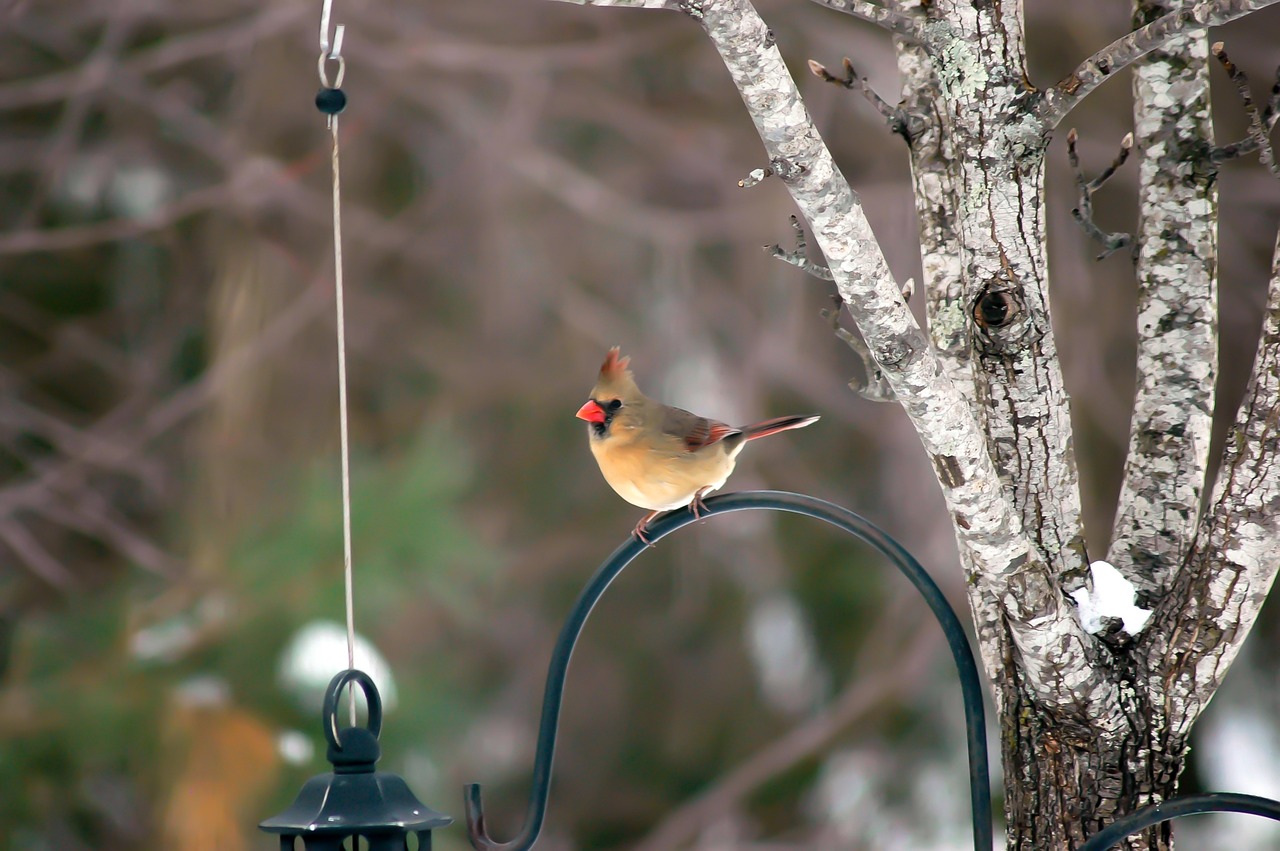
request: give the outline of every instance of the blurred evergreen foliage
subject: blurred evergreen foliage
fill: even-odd
[[[24,626],[16,645],[0,749],[0,776],[13,779],[0,799],[0,847],[34,851],[54,847],[133,848],[142,839],[117,830],[135,821],[117,810],[116,801],[167,808],[158,821],[202,823],[210,835],[227,837],[290,800],[303,779],[324,767],[319,700],[307,707],[283,690],[277,670],[284,645],[298,628],[317,619],[343,620],[341,522],[337,480],[330,469],[313,469],[300,476],[277,508],[230,545],[226,572],[159,623],[139,623],[139,611],[156,610],[157,582],[140,578],[80,597]],[[451,669],[456,661],[436,651],[441,633],[475,617],[478,597],[491,582],[498,558],[457,512],[460,498],[473,481],[469,453],[449,428],[426,429],[401,452],[354,459],[352,536],[356,543],[356,627],[387,654],[397,676],[398,710],[388,717],[382,742],[392,770],[404,772],[406,759],[427,753],[462,728],[475,699]],[[226,773],[246,770],[272,779],[242,803],[263,809],[246,812],[215,806],[191,791],[202,784],[214,791],[228,779],[209,772],[220,767]],[[294,729],[310,738],[316,755],[304,765],[282,767],[275,743],[278,734]],[[226,732],[220,763],[191,756]],[[41,824],[75,832],[64,847],[55,833],[41,835]],[[184,832],[175,848],[198,848]],[[112,795],[99,794],[109,779]]]

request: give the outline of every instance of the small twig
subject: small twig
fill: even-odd
[[[821,316],[828,321],[833,332],[840,339],[855,353],[863,364],[865,378],[860,377],[849,381],[850,388],[863,397],[873,401],[896,401],[896,396],[883,375],[863,340],[840,325],[839,312],[845,302],[837,292],[831,295],[834,308],[821,310]],[[834,279],[829,268],[812,262],[808,258],[806,236],[797,216],[791,215],[790,221],[795,237],[795,249],[787,252],[777,244],[764,247],[771,255],[802,270],[819,279],[830,281]],[[909,279],[903,291],[903,299],[909,299],[914,290],[914,281]]]
[[[64,179],[69,166],[74,157],[101,86],[101,79],[110,74],[122,48],[137,25],[137,14],[122,3],[121,12],[108,16],[100,41],[88,58],[77,70],[80,76],[62,106],[61,115],[43,156],[41,165],[26,208],[17,222],[18,228],[24,230],[38,222],[51,193]]]
[[[813,74],[826,82],[842,86],[851,90],[856,87],[883,117],[892,132],[903,137],[910,145],[914,135],[910,117],[905,110],[891,106],[875,92],[866,78],[857,74],[850,59],[843,58],[844,77],[836,77],[821,63],[811,58],[808,62],[809,68]]]
[[[792,215],[789,220],[795,234],[795,249],[789,252],[781,248],[779,244],[764,246],[764,250],[772,256],[796,267],[820,280],[834,281],[830,268],[810,261],[808,257],[805,234],[797,216]]]
[[[1036,113],[1046,129],[1051,130],[1084,98],[1117,71],[1166,44],[1172,39],[1191,31],[1222,25],[1280,0],[1204,0],[1172,11],[1111,43],[1084,61],[1069,75],[1044,93]]]
[[[1077,133],[1073,127],[1067,135],[1068,156],[1079,191],[1079,206],[1072,209],[1072,216],[1089,236],[1103,245],[1104,251],[1095,258],[1101,261],[1132,242],[1132,236],[1127,233],[1108,233],[1097,226],[1093,220],[1092,197],[1127,159],[1133,145],[1133,133],[1127,134],[1122,141],[1119,153],[1110,165],[1092,181],[1086,181],[1076,149]]]
[[[1277,79],[1261,112],[1253,99],[1245,72],[1231,61],[1225,50],[1224,43],[1220,41],[1211,45],[1211,53],[1218,59],[1236,88],[1249,121],[1247,137],[1239,142],[1216,147],[1210,152],[1210,159],[1219,163],[1258,151],[1260,161],[1279,177],[1280,171],[1269,137],[1280,111],[1276,108],[1280,98],[1280,69],[1277,70]]]
[[[784,250],[777,243],[763,248],[776,258],[795,266],[813,276],[823,280],[832,281],[833,277],[829,268],[809,261],[807,251],[808,246],[804,230],[797,216],[793,215],[788,218],[795,235],[795,249],[790,252]],[[915,291],[915,280],[909,277],[900,290],[903,300],[909,302]]]
[[[771,176],[776,176],[785,183],[795,179],[804,174],[808,170],[805,165],[783,157],[773,158],[768,166],[755,169],[748,174],[746,178],[738,181],[738,186],[742,188],[750,188],[760,183]]]
[[[742,188],[750,188],[757,185],[775,173],[771,167],[753,169],[744,179],[738,181],[738,186]]]
[[[921,22],[914,17],[897,10],[875,5],[865,0],[813,0],[815,3],[877,25],[896,35],[903,37],[927,47],[927,38]]]
[[[844,342],[863,364],[863,376],[857,376],[848,382],[850,389],[867,400],[878,402],[896,402],[896,394],[879,368],[862,338],[841,326],[839,319],[840,309],[845,304],[839,294],[831,294],[834,308],[820,310],[820,315],[828,321],[836,337]]]

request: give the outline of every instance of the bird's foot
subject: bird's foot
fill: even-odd
[[[643,543],[648,547],[655,546],[647,535],[647,525],[662,511],[658,510],[645,515],[635,526],[632,533]]]
[[[696,491],[689,505],[690,510],[696,519],[701,519],[700,511],[706,511],[706,506],[702,497],[712,489],[705,486]]]

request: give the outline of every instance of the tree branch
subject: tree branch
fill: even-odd
[[[236,186],[228,183],[219,183],[191,190],[179,198],[139,218],[117,218],[89,224],[19,230],[0,235],[0,255],[63,251],[104,243],[132,239],[163,229],[186,219],[222,205],[233,199]]]
[[[918,44],[896,38],[895,44],[902,81],[901,109],[909,115],[924,116],[918,132],[912,135],[909,151],[920,246],[926,317],[930,338],[945,374],[969,403],[973,417],[979,421],[984,413],[975,393],[972,344],[961,240],[953,211],[960,208],[956,156],[951,136],[944,131],[939,79],[926,51]],[[970,584],[968,594],[983,663],[992,683],[1001,683],[1001,664],[1012,655],[998,604],[980,588]],[[962,545],[957,547],[965,575],[977,574],[973,551]],[[998,686],[993,693],[998,706],[1005,702],[1005,694]]]
[[[1085,179],[1076,149],[1077,134],[1074,128],[1067,134],[1068,159],[1074,173],[1079,194],[1078,206],[1071,211],[1073,217],[1089,237],[1102,244],[1104,250],[1095,258],[1100,261],[1131,243],[1132,237],[1129,233],[1109,233],[1101,229],[1093,220],[1092,197],[1127,159],[1133,146],[1133,133],[1127,134],[1122,141],[1119,154],[1107,168],[1091,181]]]
[[[961,547],[972,551],[966,562],[977,569],[967,578],[996,600],[1013,637],[1034,693],[1047,706],[1111,717],[1118,703],[1114,685],[1097,674],[1087,659],[1092,641],[1061,594],[1046,564],[1024,533],[1021,515],[1013,510],[986,448],[986,441],[955,385],[946,379],[924,333],[905,304],[859,203],[817,132],[767,26],[747,0],[704,0],[688,10],[712,39],[744,101],[769,156],[807,166],[784,182],[829,261],[837,287],[874,359],[917,430],[943,490]],[[598,5],[615,5],[611,0],[598,0]]]
[[[142,452],[148,444],[200,410],[214,393],[265,356],[276,352],[310,324],[327,303],[329,293],[323,286],[310,285],[271,321],[255,339],[225,354],[194,382],[186,385],[140,417],[128,402],[103,417],[85,433],[86,439],[74,447],[68,447],[61,463],[48,467],[29,479],[0,487],[0,523],[11,522],[14,514],[22,510],[38,508],[40,502],[87,467],[100,466],[109,458],[117,465]]]
[[[1228,438],[1219,479],[1206,517],[1184,568],[1179,573],[1164,604],[1158,609],[1156,629],[1148,629],[1152,694],[1162,695],[1172,734],[1183,738],[1222,680],[1248,634],[1270,590],[1280,564],[1280,240],[1278,236],[1263,327],[1249,384]]]
[[[1280,100],[1280,69],[1277,70],[1277,78],[1264,108],[1260,112],[1253,100],[1246,73],[1232,62],[1226,52],[1223,42],[1218,42],[1211,46],[1211,52],[1220,63],[1236,87],[1249,122],[1248,136],[1241,142],[1213,148],[1210,157],[1217,163],[1258,151],[1260,162],[1271,170],[1273,174],[1280,175],[1280,167],[1277,163],[1274,151],[1270,142],[1270,134],[1280,113],[1276,110]]]
[[[859,336],[849,331],[840,324],[840,309],[843,305],[843,301],[837,292],[832,297],[835,308],[821,310],[821,316],[828,321],[834,333],[854,354],[859,360],[863,369],[862,375],[854,378],[847,383],[850,389],[867,400],[877,402],[897,402],[896,395],[883,374],[878,368],[868,348]]]
[[[956,158],[948,136],[942,132],[939,84],[933,66],[924,50],[917,45],[901,41],[897,45],[899,67],[903,78],[902,111],[927,117],[911,140],[910,155],[915,205],[920,226],[919,233],[928,330],[947,376],[972,403],[975,420],[981,416],[974,391],[970,340],[961,257],[962,247],[955,219],[951,212],[959,208],[959,195],[954,167]]]
[[[817,4],[877,25],[897,35],[922,44],[926,41],[926,34],[919,20],[900,11],[873,4],[864,0],[811,0]]]
[[[763,247],[773,257],[798,268],[810,275],[824,281],[833,281],[834,277],[829,267],[810,261],[808,254],[808,247],[803,228],[797,216],[791,215],[789,220],[795,236],[795,248],[791,251],[785,251],[778,243]]]
[[[1117,71],[1155,50],[1166,47],[1171,40],[1191,31],[1224,24],[1257,10],[1273,4],[1280,0],[1204,0],[1189,7],[1171,12],[1113,42],[1087,59],[1075,71],[1044,93],[1035,113],[1047,131],[1055,128],[1078,103]]]
[[[138,49],[112,66],[110,75],[142,76],[211,55],[235,55],[282,31],[290,30],[311,11],[300,6],[271,4],[253,17],[235,19],[232,23],[182,35],[170,35],[152,46]],[[88,83],[91,87],[109,85],[111,76],[86,79],[83,65],[39,77],[13,80],[0,85],[0,110],[11,110],[64,100],[83,88]]]
[[[1138,287],[1138,339],[1136,392],[1127,459],[1108,558],[1144,594],[1139,601],[1149,606],[1162,594],[1186,557],[1197,521],[1208,464],[1217,365],[1216,228],[1218,204],[1216,169],[1190,167],[1213,142],[1206,38],[1202,32],[1168,41],[1164,50],[1140,63],[1134,71],[1134,111],[1140,174],[1138,240],[1135,258]]]
[[[949,209],[960,237],[963,283],[958,320],[973,351],[975,397],[989,452],[1038,552],[1056,577],[1081,578],[1087,571],[1078,482],[1071,436],[1070,404],[1057,353],[1050,314],[1045,230],[1044,137],[1038,122],[1019,107],[1027,92],[1021,1],[979,5],[963,0],[935,0],[936,13],[952,24],[957,38],[945,62],[937,62],[943,128],[955,152],[953,168],[959,203]]]
[[[823,64],[815,60],[809,60],[808,67],[813,74],[826,82],[842,86],[852,91],[856,86],[866,100],[872,104],[885,120],[891,132],[902,136],[910,145],[914,132],[918,134],[920,127],[911,127],[912,123],[905,110],[891,106],[875,92],[866,78],[857,74],[850,59],[846,57],[843,61],[844,77],[837,77],[831,74]]]
[[[689,3],[684,0],[560,0],[560,2],[568,2],[577,5],[611,6],[618,7],[645,8],[675,10],[684,10]]]
[[[834,309],[824,309],[819,313],[829,324],[836,337],[846,344],[859,360],[863,369],[862,374],[849,381],[848,386],[856,393],[869,401],[882,402],[892,402],[897,400],[893,390],[877,366],[869,350],[861,338],[844,328],[840,322],[840,309],[845,304],[838,292],[831,295]],[[790,223],[795,233],[795,249],[787,252],[776,243],[764,249],[777,259],[794,266],[814,277],[827,281],[834,281],[830,268],[809,261],[804,230],[796,216],[791,215]],[[903,299],[909,301],[915,283],[909,280],[903,291]]]

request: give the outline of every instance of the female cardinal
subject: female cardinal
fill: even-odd
[[[818,420],[818,416],[787,416],[737,428],[647,398],[637,386],[629,368],[629,357],[620,357],[618,346],[608,351],[589,399],[575,415],[589,423],[589,445],[607,482],[626,501],[651,511],[636,524],[633,532],[643,543],[650,543],[645,533],[647,524],[660,513],[688,505],[697,518],[705,494],[722,486],[734,469],[737,456],[748,441],[782,431],[804,427]]]

